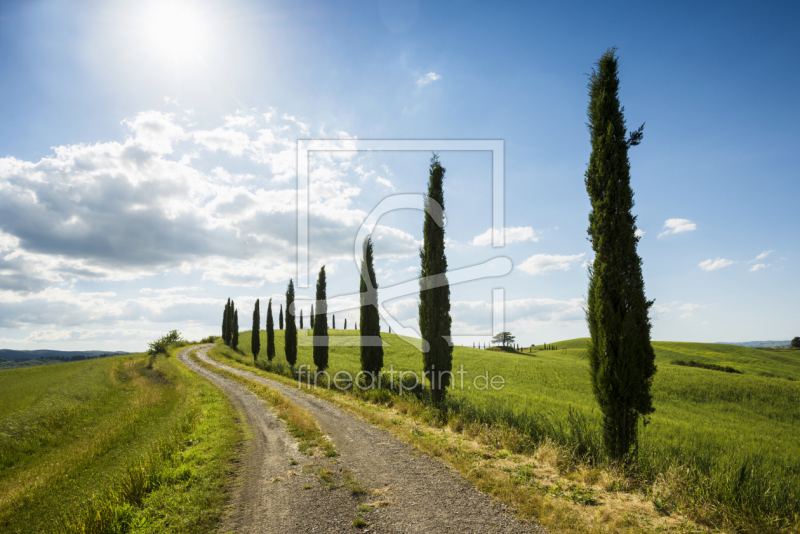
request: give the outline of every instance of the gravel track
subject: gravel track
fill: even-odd
[[[316,484],[313,492],[292,487],[309,483],[299,480],[312,475],[292,476],[291,483],[273,484],[268,483],[279,471],[286,472],[289,455],[302,461],[280,421],[253,395],[236,383],[204,370],[189,360],[185,350],[181,358],[189,367],[221,385],[245,414],[254,434],[252,447],[246,456],[265,455],[268,459],[250,468],[263,472],[244,474],[248,481],[244,484],[257,498],[245,492],[246,511],[235,510],[225,527],[236,532],[310,532],[439,533],[481,534],[490,533],[546,533],[544,528],[534,523],[517,520],[505,505],[482,493],[442,461],[426,456],[388,433],[369,424],[327,402],[280,383],[218,363],[205,355],[209,346],[202,346],[196,356],[205,362],[276,389],[294,403],[310,412],[324,432],[332,438],[340,457],[331,462],[334,471],[349,470],[366,488],[385,491],[378,497],[367,495],[358,499],[342,488],[329,490]],[[393,503],[363,515],[370,525],[358,530],[351,526],[358,504],[387,499]],[[275,529],[256,527],[254,523],[275,523]],[[299,516],[315,517],[301,523],[293,519]],[[243,402],[248,395],[257,401]],[[234,504],[240,496],[234,493]],[[305,498],[297,499],[297,491]],[[245,457],[244,465],[250,466]]]
[[[335,461],[328,459],[312,459],[297,451],[297,440],[288,433],[284,422],[258,397],[236,382],[208,371],[196,364],[188,355],[196,346],[180,351],[178,358],[191,369],[220,386],[224,390],[243,417],[251,435],[238,466],[226,515],[218,531],[223,533],[270,534],[317,532],[355,532],[352,523],[359,502],[343,488],[328,490],[319,480],[315,471],[323,467],[340,473]],[[201,346],[197,353],[203,357],[210,346]],[[298,465],[290,465],[293,459]]]

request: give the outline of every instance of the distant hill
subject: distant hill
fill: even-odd
[[[0,349],[0,359],[5,360],[53,359],[81,359],[128,354],[127,352],[119,351],[102,351],[98,350],[80,351],[37,350],[24,350]]]
[[[753,348],[762,348],[766,347],[771,348],[790,348],[791,340],[779,341],[770,340],[766,341],[761,341],[739,342],[715,342],[718,344],[726,344],[742,346]]]

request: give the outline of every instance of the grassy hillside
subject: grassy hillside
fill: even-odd
[[[691,343],[654,342],[659,369],[654,382],[654,404],[657,411],[643,431],[641,467],[650,477],[680,466],[689,467],[687,482],[699,496],[747,513],[756,513],[796,519],[800,489],[800,352],[776,352],[731,345]],[[520,427],[547,424],[569,433],[570,410],[586,417],[594,433],[585,439],[596,440],[600,419],[591,391],[586,358],[586,338],[552,343],[560,349],[521,354],[455,347],[453,368],[466,370],[463,390],[457,375],[451,395],[454,400],[464,400],[484,411],[488,419],[504,419]],[[385,342],[385,369],[421,371],[421,354],[397,335],[381,334]],[[331,331],[330,374],[343,370],[355,374],[360,368],[358,347],[343,346],[345,331]],[[733,367],[745,373],[734,374],[669,364],[674,360],[691,360]],[[487,373],[504,377],[505,385],[501,390],[477,390],[473,378]],[[313,365],[310,342],[302,338],[308,331],[299,331],[298,365]],[[241,333],[242,360],[251,360],[249,331]],[[284,361],[282,332],[276,332],[277,361]],[[767,377],[761,372],[794,379]],[[267,343],[263,331],[262,352]]]
[[[152,531],[173,532],[204,532],[220,514],[224,496],[220,481],[225,479],[228,459],[239,434],[233,420],[234,412],[222,393],[172,359],[158,358],[153,369],[147,369],[147,358],[139,354],[20,369],[0,371],[0,532],[77,532],[98,517],[107,525],[127,523],[128,527],[118,532]]]

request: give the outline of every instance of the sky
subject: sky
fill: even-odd
[[[660,6],[637,2],[506,3],[386,1],[366,2],[162,0],[140,1],[0,1],[0,347],[17,349],[144,350],[148,341],[176,328],[189,340],[219,334],[224,302],[233,297],[244,329],[249,329],[255,300],[260,298],[262,319],[270,297],[277,315],[290,279],[298,283],[297,140],[338,139],[338,151],[314,151],[309,154],[309,262],[312,287],[298,287],[298,298],[311,298],[318,268],[326,266],[329,296],[356,306],[359,277],[354,251],[358,232],[368,215],[389,195],[425,193],[431,151],[352,151],[353,140],[502,140],[505,247],[492,247],[492,151],[439,150],[445,172],[446,255],[451,270],[467,268],[502,256],[514,266],[505,276],[468,281],[451,286],[453,333],[463,345],[489,340],[493,327],[493,289],[502,288],[505,326],[524,345],[588,336],[583,308],[593,254],[586,234],[590,205],[583,178],[591,150],[586,120],[588,74],[607,48],[618,47],[622,101],[629,130],[645,123],[643,144],[630,149],[631,171],[646,295],[656,303],[651,310],[653,340],[710,342],[790,339],[800,333],[798,224],[800,121],[800,70],[800,5],[789,2],[678,2]],[[385,290],[418,275],[423,211],[405,208],[382,216],[373,234],[379,287]],[[417,329],[417,295],[412,291],[385,302],[385,309],[402,328]],[[352,328],[359,310],[337,311],[337,327]]]

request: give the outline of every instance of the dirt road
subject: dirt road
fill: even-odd
[[[302,489],[314,475],[302,472],[303,463],[319,468],[321,460],[306,460],[293,447],[293,440],[283,429],[282,424],[263,403],[236,383],[209,372],[192,363],[183,352],[180,358],[191,368],[221,385],[243,412],[253,432],[252,445],[244,460],[244,484],[237,487],[232,500],[234,508],[222,531],[251,532],[292,532],[455,533],[472,534],[545,532],[541,526],[516,520],[503,505],[483,494],[441,461],[428,457],[383,431],[341,410],[332,404],[277,382],[217,363],[206,356],[207,346],[197,351],[201,360],[276,389],[293,402],[310,412],[333,441],[341,457],[331,460],[328,469],[351,471],[361,483],[369,489],[384,490],[379,498],[368,495],[356,499],[344,488],[329,490],[316,479],[312,489]],[[357,530],[351,525],[359,503],[385,499],[393,504],[363,514],[369,525]],[[300,462],[298,474],[278,483],[269,482],[275,477],[286,476],[290,456]]]

